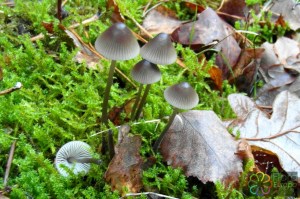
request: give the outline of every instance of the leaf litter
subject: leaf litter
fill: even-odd
[[[287,91],[282,91],[275,99],[273,105],[273,113],[270,115],[261,110],[250,98],[241,94],[233,94],[229,95],[228,99],[231,106],[238,117],[238,121],[231,126],[235,135],[239,132],[241,138],[245,138],[250,144],[273,152],[278,156],[282,167],[286,171],[291,171],[300,172],[300,118],[300,99],[294,94]]]

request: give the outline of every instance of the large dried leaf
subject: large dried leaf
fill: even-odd
[[[187,176],[194,176],[205,183],[209,181],[215,182],[218,180],[226,181],[229,179],[233,181],[237,180],[237,178],[242,170],[241,160],[235,155],[237,148],[237,143],[228,132],[214,112],[210,111],[190,111],[177,115],[174,121],[165,136],[160,146],[163,157],[167,162],[170,165],[183,168]]]
[[[172,38],[173,40],[182,44],[191,46],[192,49],[199,50],[205,45],[209,45],[213,42],[218,41],[217,45],[213,48],[221,53],[216,56],[216,63],[223,73],[223,77],[226,78],[231,68],[237,63],[241,50],[238,44],[232,35],[232,33],[235,31],[227,24],[217,15],[215,11],[210,8],[208,8],[198,15],[197,21],[189,23],[184,24],[177,29],[172,33]]]
[[[275,0],[277,1],[272,1],[272,4],[271,11],[274,13],[273,18],[275,22],[279,16],[282,15],[284,19],[284,20],[288,22],[289,26],[292,30],[296,30],[300,28],[300,6],[293,0]]]
[[[273,152],[279,157],[281,165],[286,171],[291,171],[300,172],[300,100],[296,95],[292,94],[287,91],[282,91],[275,99],[273,106],[273,114],[270,116],[259,109],[255,103],[249,98],[240,94],[233,94],[229,95],[228,99],[231,106],[238,117],[239,122],[234,124],[234,133],[240,132],[240,137],[247,139],[251,145],[257,146]]]
[[[116,153],[109,165],[107,170],[105,174],[105,178],[107,182],[109,182],[113,190],[117,190],[123,193],[125,186],[129,192],[135,192],[133,193],[139,192],[142,187],[142,182],[141,177],[142,169],[141,169],[143,161],[139,153],[141,145],[141,137],[137,135],[131,136],[125,135],[118,145],[116,151]]]
[[[156,8],[148,12],[148,13],[143,21],[143,26],[149,33],[154,34],[158,34],[162,32],[169,34],[170,34],[184,22],[182,21],[181,21],[176,17],[176,13],[173,11],[161,5]]]

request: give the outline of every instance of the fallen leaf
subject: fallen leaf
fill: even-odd
[[[111,18],[112,22],[116,23],[117,22],[124,22],[125,20],[123,16],[120,12],[119,8],[115,0],[108,0],[106,6],[107,10],[111,10],[111,15],[110,20]]]
[[[213,81],[217,89],[221,92],[222,92],[222,85],[223,81],[222,76],[222,71],[217,67],[211,67],[213,68],[209,69],[208,74],[209,72],[210,77]]]
[[[223,0],[219,8],[218,9],[218,13],[224,20],[229,22],[233,25],[235,21],[240,20],[245,18],[245,13],[247,16],[247,13],[248,9],[244,0]]]
[[[109,112],[109,116],[108,117],[111,122],[115,125],[118,126],[125,122],[129,122],[130,118],[130,116],[129,116],[132,110],[132,107],[134,103],[134,100],[128,100],[120,107],[116,107],[116,106],[112,108]],[[125,113],[126,117],[125,117],[123,122],[121,119],[121,114],[124,113]]]
[[[100,68],[101,71],[103,67],[99,64],[99,55],[98,57],[88,44],[84,43],[79,36],[72,31],[67,29],[65,29],[66,34],[73,40],[74,45],[80,49],[75,56],[74,59],[76,61],[79,63],[86,63],[88,68],[91,69],[97,69],[97,67]]]
[[[204,183],[209,181],[216,182],[218,179],[224,182],[230,178],[233,182],[238,179],[239,174],[242,170],[242,164],[240,159],[235,155],[238,144],[228,132],[214,112],[210,111],[189,111],[184,113],[183,113],[176,116],[174,121],[165,135],[160,146],[160,150],[163,157],[167,164],[176,167],[181,167],[187,176],[192,176],[196,177]]]
[[[253,156],[255,160],[255,166],[259,169],[257,170],[270,175],[273,168],[276,167],[280,173],[284,171],[280,164],[278,156],[271,151],[255,146],[251,146],[252,150]]]
[[[238,89],[238,90],[243,92],[250,93],[252,90],[253,85],[256,79],[256,77],[259,65],[259,61],[262,56],[264,49],[262,48],[245,48],[247,49],[243,49],[241,53],[237,63],[233,68],[233,73],[234,74],[230,73],[230,77],[228,79],[230,83],[234,83]]]
[[[169,34],[170,34],[184,22],[182,21],[181,21],[176,17],[176,13],[168,8],[165,7],[161,5],[153,9],[148,12],[148,13],[143,21],[143,22],[142,26],[151,34],[158,34],[162,32]]]
[[[198,15],[198,20],[193,22],[187,23],[182,25],[173,32],[171,36],[173,40],[184,45],[189,46],[193,49],[197,51],[201,50],[205,46],[217,41],[218,43],[213,48],[219,52],[216,58],[216,65],[222,70],[223,78],[227,79],[229,72],[232,68],[237,62],[241,51],[241,49],[232,34],[234,32],[233,28],[224,22],[211,8],[208,8]]]
[[[183,7],[187,8],[194,13],[200,13],[205,10],[205,7],[196,3],[192,2],[185,1],[183,2],[184,6]]]
[[[272,17],[273,21],[277,21],[280,16],[283,16],[284,20],[288,23],[290,28],[295,31],[300,28],[300,8],[299,3],[297,3],[293,0],[282,0],[280,1],[272,1],[272,6],[270,10],[274,13]]]
[[[296,95],[292,94],[287,91],[282,91],[275,99],[273,105],[273,112],[271,116],[262,111],[250,98],[240,94],[231,94],[228,98],[230,104],[238,118],[239,123],[235,123],[233,127],[233,133],[236,134],[239,132],[241,138],[247,139],[250,144],[270,151],[276,154],[279,158],[282,168],[286,171],[291,171],[300,172],[300,118],[300,100]]]
[[[261,105],[271,105],[274,100],[274,97],[280,92],[284,90],[294,91],[288,89],[291,87],[299,86],[296,80],[300,77],[296,77],[299,73],[300,67],[300,56],[299,58],[300,50],[299,43],[295,41],[285,37],[281,37],[273,44],[266,42],[260,46],[265,49],[265,51],[262,56],[261,61],[261,66],[266,76],[269,80],[262,88],[258,90],[258,98],[257,102]]]
[[[142,187],[142,181],[141,177],[142,171],[141,166],[142,168],[143,161],[139,153],[141,145],[141,137],[137,135],[131,136],[125,135],[116,148],[116,153],[111,161],[105,174],[105,178],[108,183],[110,183],[112,190],[118,190],[123,195],[127,192],[132,192],[134,193],[139,192]]]

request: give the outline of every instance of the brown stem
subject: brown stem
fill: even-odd
[[[4,188],[7,184],[9,175],[12,162],[13,158],[16,145],[16,140],[14,140],[11,146],[8,159],[6,166],[5,174],[3,182],[3,183]]]
[[[132,108],[131,115],[131,119],[133,122],[135,114],[137,110],[136,110],[138,106],[140,99],[143,87],[143,84],[140,84],[137,95],[134,105]]]

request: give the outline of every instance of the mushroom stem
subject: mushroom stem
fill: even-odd
[[[143,84],[140,84],[137,95],[134,105],[132,108],[131,115],[131,119],[133,122],[134,118],[136,111],[137,108],[140,100],[143,87]]]
[[[112,60],[109,72],[109,74],[105,91],[103,100],[102,109],[102,122],[106,125],[108,125],[108,101],[111,88],[111,87],[113,83],[113,76],[115,69],[116,64],[116,60]]]
[[[70,163],[91,163],[98,164],[98,165],[102,163],[103,162],[99,159],[91,158],[80,158],[70,157],[66,160]]]
[[[112,60],[109,72],[107,83],[104,95],[102,107],[102,121],[107,127],[108,125],[108,104],[109,96],[112,84],[113,84],[113,76],[115,69],[116,64],[116,60]],[[109,132],[108,137],[108,145],[110,157],[112,158],[114,154],[114,150],[113,137],[112,132]],[[106,143],[105,139],[105,135],[103,134],[102,139],[102,143],[104,147]]]
[[[160,135],[158,139],[156,141],[153,147],[154,152],[156,153],[166,133],[172,124],[174,120],[175,117],[179,111],[177,110],[179,109],[173,108],[173,112],[169,119],[168,123],[165,127],[163,131]]]
[[[149,92],[151,85],[152,84],[147,84],[146,88],[145,89],[144,93],[141,100],[136,113],[135,115],[135,119],[136,121],[139,117],[142,111],[144,105],[146,101],[147,96]]]
[[[114,157],[115,153],[114,149],[113,134],[112,130],[110,129],[108,133],[108,142],[109,154],[111,159]]]

